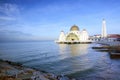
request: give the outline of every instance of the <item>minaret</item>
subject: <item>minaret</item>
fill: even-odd
[[[65,36],[64,31],[61,31],[59,38],[59,42],[64,42],[65,40]]]
[[[102,38],[106,38],[107,36],[106,27],[106,23],[105,19],[103,19],[102,24],[102,32],[101,36]]]

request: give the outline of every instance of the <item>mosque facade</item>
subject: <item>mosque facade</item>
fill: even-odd
[[[66,35],[63,30],[62,32],[61,30],[61,32],[57,41],[55,42],[60,43],[64,43],[68,44],[75,43],[91,43],[91,41],[89,39],[89,35],[86,29],[83,29],[81,32],[78,26],[74,25],[70,28],[70,30]]]

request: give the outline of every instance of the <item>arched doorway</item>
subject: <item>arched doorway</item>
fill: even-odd
[[[77,35],[73,33],[70,33],[66,38],[67,41],[78,41],[79,39]]]

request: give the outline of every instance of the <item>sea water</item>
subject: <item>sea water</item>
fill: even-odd
[[[8,60],[21,63],[26,66],[32,67],[37,69],[42,70],[53,73],[58,75],[62,74],[82,80],[120,80],[120,59],[110,59],[108,52],[100,52],[96,50],[94,50],[90,47],[97,45],[95,43],[91,44],[57,44],[53,41],[38,41],[36,42],[1,42],[0,45],[0,59]]]

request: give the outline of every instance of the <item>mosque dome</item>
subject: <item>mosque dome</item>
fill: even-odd
[[[75,25],[73,25],[70,29],[70,31],[79,31],[79,27]]]

